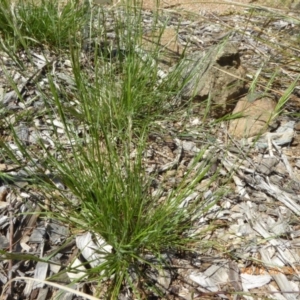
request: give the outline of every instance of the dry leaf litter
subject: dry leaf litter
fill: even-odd
[[[274,114],[274,104],[298,75],[299,62],[291,58],[299,54],[295,49],[286,49],[285,42],[286,38],[292,39],[300,33],[298,23],[273,17],[266,26],[266,17],[247,13],[239,15],[219,16],[212,14],[197,17],[195,21],[183,19],[181,14],[166,10],[160,16],[159,23],[162,27],[167,24],[165,40],[171,37],[172,43],[160,45],[175,55],[167,63],[155,61],[162,81],[186,46],[186,57],[183,78],[193,71],[199,78],[193,76],[183,94],[169,101],[173,106],[182,104],[186,97],[195,96],[195,102],[212,95],[212,111],[223,114],[236,105],[239,96],[243,97],[241,110],[237,105],[236,111],[249,110],[246,117],[252,122],[241,119],[212,126],[213,118],[203,121],[202,112],[197,109],[181,117],[186,121],[162,121],[157,124],[166,134],[153,132],[149,137],[144,162],[148,174],[156,178],[152,193],[162,193],[162,200],[179,184],[188,173],[192,181],[193,175],[210,165],[210,170],[182,203],[182,209],[197,201],[204,204],[213,203],[209,211],[194,220],[196,230],[202,231],[213,224],[217,228],[203,236],[204,241],[218,241],[219,248],[200,248],[192,254],[161,253],[172,268],[155,268],[155,257],[144,257],[153,263],[148,275],[164,295],[165,299],[200,299],[204,298],[241,299],[299,299],[300,287],[299,277],[300,267],[299,245],[300,185],[299,121],[290,117],[278,116],[273,127],[268,126],[268,118]],[[43,209],[51,207],[51,200],[43,198],[37,189],[30,189],[30,175],[33,171],[45,177],[46,171],[42,164],[26,165],[20,168],[7,159],[2,159],[0,167],[2,172],[13,176],[13,182],[3,183],[1,189],[0,248],[7,251],[12,241],[14,253],[22,252],[44,258],[54,253],[49,263],[31,260],[16,261],[10,266],[8,259],[0,262],[0,282],[3,287],[10,278],[18,276],[45,279],[56,274],[68,266],[81,266],[77,274],[67,273],[58,281],[67,285],[73,280],[86,275],[79,254],[91,263],[92,267],[101,264],[104,259],[96,250],[101,249],[109,252],[113,249],[100,237],[90,232],[76,234],[76,238],[70,239],[69,228],[57,221],[40,218]],[[18,58],[26,66],[24,73],[18,68],[18,64],[5,53],[1,53],[0,96],[3,116],[1,134],[8,148],[17,150],[7,124],[11,124],[22,142],[35,151],[41,151],[37,146],[38,139],[42,139],[50,151],[55,152],[57,138],[67,151],[72,141],[68,140],[63,122],[47,114],[37,86],[50,96],[47,72],[55,77],[55,87],[59,90],[63,87],[71,96],[76,88],[72,74],[71,63],[67,55],[58,55],[45,49],[31,49],[32,62],[28,60],[25,52],[19,51]],[[54,295],[58,290],[41,282],[20,281],[14,285],[14,293],[19,295],[21,299],[48,299],[50,294]],[[255,95],[245,95],[247,86],[245,79],[251,81],[263,64],[262,80],[267,83],[276,68],[279,74],[273,83],[277,91],[265,96],[263,87],[258,86]],[[107,38],[115,50],[114,18],[124,19],[125,11],[121,8],[103,8],[103,20],[109,33]],[[285,108],[286,112],[299,111],[300,85],[297,86]],[[88,69],[92,63],[88,53],[100,40],[85,41],[85,50],[82,54],[82,63]],[[145,37],[149,36],[153,22],[152,12],[143,11],[143,24]],[[71,288],[91,294],[98,283],[86,283],[72,283]],[[77,124],[68,119],[68,128],[80,136],[88,134],[84,124]],[[151,60],[151,47],[142,44],[136,51]],[[25,101],[21,102],[7,80],[8,73]],[[237,83],[229,93],[220,93],[223,87],[233,82]],[[126,288],[120,295],[119,299],[134,299]],[[59,299],[74,299],[74,295],[66,292],[61,294]],[[229,52],[224,51],[218,44],[225,38]],[[195,160],[203,148],[207,149],[202,159],[195,164]],[[270,46],[259,42],[254,37],[270,40]],[[31,116],[30,121],[20,121],[24,115]],[[103,283],[103,295],[99,297],[105,299],[105,283]],[[76,98],[70,105],[76,108]],[[136,155],[133,148],[132,159]],[[55,133],[51,124],[57,128]],[[11,220],[14,225],[12,234]],[[263,134],[257,139],[257,133]],[[232,179],[228,182],[228,173]]]

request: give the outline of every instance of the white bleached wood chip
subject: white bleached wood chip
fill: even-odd
[[[44,241],[45,235],[46,230],[45,227],[38,227],[33,230],[29,240],[30,243],[42,243]]]
[[[228,264],[226,263],[224,263],[221,265],[214,264],[209,267],[209,268],[205,270],[204,275],[208,277],[214,281],[215,283],[222,284],[227,283],[229,278],[229,271]]]
[[[288,26],[289,25],[291,25],[291,23],[283,20],[280,20],[273,22],[273,26],[277,29],[281,30]]]
[[[227,263],[222,264],[224,265],[213,265],[207,269],[204,273],[193,273],[189,275],[189,278],[193,281],[200,285],[200,287],[206,289],[202,291],[208,290],[214,292],[216,292],[220,290],[220,284],[224,284],[228,282],[229,277],[228,272],[229,274],[229,269]],[[218,294],[218,296],[224,299],[228,299],[227,295],[222,294]]]
[[[1,283],[6,284],[8,279],[7,280],[7,276],[3,275],[1,271],[0,273],[0,282],[3,282]]]
[[[190,152],[199,153],[200,151],[200,150],[196,145],[194,142],[188,141],[184,141],[182,142],[183,150],[186,151]]]
[[[291,253],[289,249],[286,249],[286,241],[284,241],[272,238],[272,234],[267,232],[265,228],[264,227],[263,221],[260,221],[260,223],[257,219],[254,223],[253,229],[254,229],[260,233],[265,239],[268,239],[269,243],[273,245],[277,252],[276,254],[279,259],[273,260],[271,257],[269,252],[262,249],[260,249],[261,259],[267,267],[275,267],[277,263],[277,267],[279,261],[279,267],[285,265],[291,266],[296,274],[299,275],[299,273],[297,269],[294,264],[294,261],[296,264],[299,260],[299,258],[296,253]],[[281,261],[283,263],[280,263],[280,259]],[[284,274],[281,275],[285,276]]]
[[[223,201],[225,202],[221,204],[221,207],[225,209],[230,209],[231,207],[231,202],[229,201]]]
[[[269,283],[272,279],[273,278],[269,275],[268,274],[264,275],[255,275],[245,274],[241,274],[242,285],[244,290],[246,291],[250,289],[257,288],[265,285]]]
[[[250,223],[251,225],[252,223],[252,228],[258,232],[261,236],[267,240],[268,238],[269,243],[273,245],[275,247],[280,246],[281,242],[280,244],[279,240],[272,238],[273,234],[268,231],[267,226],[264,221],[260,218],[257,218],[257,216],[251,215],[250,216],[250,212],[247,216]],[[283,247],[285,246],[283,245],[282,245]]]
[[[9,221],[9,217],[7,216],[1,216],[0,219],[0,227],[2,228],[8,225]]]
[[[61,190],[65,190],[66,187],[65,186],[60,178],[56,177],[52,178],[51,179],[51,180],[57,188]],[[48,169],[46,172],[47,175],[51,175],[51,173]]]
[[[284,274],[280,273],[279,274],[273,275],[273,278],[276,282],[280,289],[282,293],[286,292],[288,293],[284,294],[285,298],[288,300],[294,300],[298,299],[299,291],[300,291],[298,286],[294,283],[288,280],[286,276]],[[296,293],[291,293],[291,292],[295,292]]]
[[[286,300],[286,298],[282,295],[281,295],[279,290],[274,287],[274,286],[270,284],[267,286],[272,293],[272,299],[281,300]]]
[[[25,235],[21,238],[20,245],[25,252],[29,252],[31,251],[31,247],[28,245],[27,244],[28,240],[29,242],[29,236],[27,235]]]
[[[69,278],[71,281],[83,279],[86,275],[87,277],[86,269],[82,263],[77,257],[69,266],[72,271],[73,272],[67,272],[67,274]]]
[[[183,200],[178,207],[178,208],[182,208],[187,206],[188,205],[190,201],[194,200],[199,194],[198,192],[194,192],[192,193]]]
[[[208,291],[216,292],[219,290],[218,287],[214,281],[203,273],[193,273],[189,275],[189,277],[190,279],[204,288],[210,290]]]
[[[82,255],[89,263],[92,267],[96,267],[100,265],[105,262],[105,253],[111,253],[112,249],[112,247],[105,242],[105,240],[100,237],[97,238],[98,243],[96,244],[93,242],[91,233],[89,232],[88,232],[83,235],[79,236],[76,237],[76,244]],[[104,254],[99,254],[101,252]]]
[[[62,266],[59,259],[60,258],[64,255],[60,253],[59,253],[55,255],[56,256],[52,258],[51,262],[52,262],[54,263],[50,263],[50,271],[54,273],[55,274],[57,274],[62,268]]]
[[[59,244],[67,238],[68,235],[69,237],[69,232],[68,227],[62,225],[57,222],[49,222],[47,227],[47,231],[51,244],[55,245]]]
[[[0,103],[3,101],[4,97],[4,90],[1,86],[0,88]]]
[[[290,144],[293,138],[295,133],[293,128],[295,123],[294,121],[291,121],[279,127],[276,131],[277,132],[268,132],[262,135],[255,144],[255,146],[262,149],[269,148],[272,142],[276,144],[278,146],[282,146],[288,144]],[[250,143],[254,141],[256,139],[254,138],[247,139]]]
[[[63,81],[71,87],[75,87],[76,85],[74,78],[70,77],[70,76],[63,73],[58,72],[57,71],[55,75],[59,78],[59,79]]]
[[[48,293],[49,291],[49,287],[45,287],[47,288],[40,289],[38,295],[37,300],[46,300],[47,298]]]
[[[4,236],[0,235],[0,249],[5,249],[9,247],[9,243],[8,239]]]
[[[274,268],[279,267],[278,272],[279,275],[280,271],[280,270],[282,266],[287,265],[292,267],[295,273],[295,275],[299,275],[297,270],[293,263],[293,261],[289,261],[289,259],[285,253],[290,251],[289,250],[285,251],[282,251],[279,246],[275,249],[278,251],[278,255],[280,255],[279,259],[278,260],[278,256],[272,259],[270,254],[269,251],[264,251],[264,249],[260,249],[261,260],[267,268],[269,267]],[[276,278],[273,276],[278,274],[270,274],[274,277],[273,278],[277,283],[279,287],[284,285],[284,283],[288,281],[285,275],[281,273],[281,276]],[[276,281],[279,280],[280,284]],[[287,291],[286,288],[285,291]]]
[[[198,118],[192,118],[190,121],[190,125],[194,126],[202,124],[202,121]]]
[[[272,255],[269,256],[272,257],[272,261],[274,266],[278,266],[281,267],[285,266],[285,265],[282,259],[277,256],[277,253],[274,252],[274,256]],[[275,248],[274,247],[270,247],[274,249],[275,252]]]
[[[37,69],[41,69],[45,67],[47,63],[47,59],[43,56],[33,52],[31,53],[34,59],[33,58],[33,63],[39,68]]]
[[[64,124],[61,122],[57,120],[50,120],[52,119],[48,120],[47,121],[46,120],[47,124],[51,124],[52,126],[52,124],[57,127],[63,129],[65,128]]]
[[[278,163],[278,159],[275,157],[264,157],[259,163],[259,164],[257,168],[258,172],[263,173],[261,174],[267,175],[271,174],[272,171],[274,171],[274,166]]]
[[[295,274],[298,274],[298,271],[294,264],[298,264],[300,260],[299,255],[298,256],[296,252],[292,253],[289,249],[282,249],[282,247],[272,248],[274,247],[269,247],[267,248],[268,252],[264,249],[260,249],[260,253],[262,258],[262,260],[266,266],[277,267],[281,268],[282,267],[286,265],[291,266],[294,270]],[[291,248],[291,246],[290,245],[286,245],[286,241],[282,241],[283,244],[289,248]],[[273,254],[269,251],[273,249],[275,250]],[[276,249],[277,251],[276,253],[275,251]]]
[[[234,175],[232,177],[236,185],[236,192],[242,197],[247,198],[245,199],[250,199],[250,197],[248,193],[246,192],[245,185],[241,180],[240,178]]]
[[[69,68],[73,67],[72,66],[72,64],[70,60],[66,59],[64,62],[64,65]]]
[[[279,236],[284,235],[288,232],[290,232],[289,227],[288,220],[278,220],[271,228],[270,226],[270,231],[274,233],[275,235]]]
[[[300,197],[297,195],[293,195],[282,190],[277,186],[273,184],[268,180],[268,182],[266,182],[264,178],[258,175],[256,175],[252,181],[252,177],[249,181],[245,176],[245,178],[248,184],[257,190],[261,190],[267,194],[271,195],[273,197],[281,202],[291,210],[297,215],[300,216],[300,205],[296,204],[300,202]]]
[[[10,102],[16,101],[18,98],[18,94],[13,90],[14,91],[7,92],[2,99],[2,103],[7,106]]]
[[[295,129],[294,128],[296,122],[294,121],[290,121],[280,126],[276,131],[278,133],[285,133],[291,129]]]
[[[62,134],[66,133],[65,132],[65,130],[60,128],[58,128],[57,131],[57,133]]]
[[[31,197],[32,196],[27,193],[23,192],[21,192],[20,195],[21,197],[27,199]]]
[[[47,272],[48,270],[49,264],[45,262],[41,262],[39,261],[35,267],[34,278],[37,278],[41,280],[45,280],[47,276]],[[32,289],[40,288],[44,287],[44,283],[38,282],[34,282]]]
[[[281,250],[283,251],[276,255],[278,255],[281,260],[282,258],[283,253],[284,255],[285,263],[288,264],[294,268],[295,272],[295,274],[297,274],[299,275],[298,269],[293,265],[295,264],[299,264],[300,258],[297,252],[293,251],[292,252],[291,243],[288,241],[284,240],[280,240],[283,245],[288,248]]]
[[[147,273],[148,277],[152,279],[155,283],[155,285],[162,293],[166,293],[166,292],[169,288],[171,283],[171,279],[172,279],[171,273],[168,269],[156,268],[154,264],[151,266],[151,270],[147,271]]]
[[[162,287],[164,291],[167,291],[170,286],[172,277],[170,271],[166,269],[158,269],[158,275],[156,279],[159,287]]]
[[[273,145],[279,153],[284,164],[288,172],[290,177],[294,179],[295,178],[293,170],[288,160],[286,155],[282,153],[281,149],[274,143],[273,144]]]
[[[246,191],[245,186],[245,185],[240,178],[235,175],[232,176],[232,177],[236,185],[236,192],[242,197],[247,198],[245,199],[250,199],[250,197]],[[222,159],[222,161],[221,162],[228,172],[232,172],[232,171],[237,169],[238,167],[238,166],[233,164],[233,163],[226,159]]]
[[[47,131],[42,131],[40,134],[40,139],[47,144],[48,144],[53,148],[55,148],[55,144],[52,139],[51,140],[50,133]]]
[[[248,239],[255,238],[256,234],[254,230],[252,228],[250,224],[246,223],[245,225],[244,220],[245,219],[238,219],[237,222],[237,224],[230,224],[228,232],[230,233],[234,233],[236,236],[241,237],[247,237]]]
[[[19,151],[19,147],[12,143],[7,143],[7,145],[11,150],[15,152],[15,153],[19,158],[23,158],[23,155],[21,151]]]

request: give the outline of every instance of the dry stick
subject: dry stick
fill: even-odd
[[[9,241],[9,252],[12,253],[13,241],[13,228],[12,211],[11,200],[10,198],[10,203],[8,207],[9,214],[10,220],[10,228],[9,232],[10,236]],[[0,189],[0,200],[1,202],[5,202],[7,201],[7,197],[9,190],[7,186],[1,186]],[[12,277],[12,260],[13,259],[9,260],[8,273],[8,279],[10,280]],[[12,294],[12,284],[9,284],[8,289],[10,293],[11,296]]]
[[[50,286],[55,287],[57,288],[82,297],[86,299],[93,300],[99,300],[99,298],[97,298],[79,291],[77,291],[66,286],[64,286],[51,282],[35,278],[23,277],[17,277],[15,278],[10,280],[3,288],[2,295],[1,293],[0,299],[3,299],[3,295],[5,290],[8,285],[12,285],[11,284],[13,281],[22,280],[34,281],[46,284]]]
[[[9,253],[13,253],[13,237],[14,233],[13,218],[13,210],[12,197],[9,197],[9,204],[8,209],[10,222],[9,237]],[[9,282],[12,278],[13,259],[12,261],[12,259],[9,260],[8,273],[8,278]],[[8,290],[10,295],[12,295],[13,288],[12,283],[12,281],[9,285]],[[5,201],[7,197],[7,190],[5,190],[4,195]]]

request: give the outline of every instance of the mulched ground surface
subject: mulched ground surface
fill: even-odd
[[[200,162],[192,167],[191,177],[214,161],[210,171],[183,202],[182,207],[197,201],[207,204],[220,198],[202,217],[195,221],[195,228],[202,231],[210,225],[216,225],[216,229],[202,238],[218,242],[219,247],[200,248],[192,254],[164,253],[171,268],[165,268],[162,273],[155,269],[149,270],[150,285],[157,286],[165,296],[145,295],[145,298],[185,299],[246,298],[298,299],[300,290],[299,275],[300,254],[299,250],[300,180],[299,119],[300,89],[297,85],[278,121],[278,129],[292,120],[294,136],[290,143],[279,146],[271,141],[267,148],[256,148],[243,141],[235,140],[227,134],[225,121],[216,126],[211,119],[202,121],[198,108],[192,109],[176,121],[162,121],[157,124],[165,130],[151,133],[148,140],[147,153],[144,163],[149,176],[155,176],[155,184],[152,192],[163,191],[162,197],[166,197],[182,181],[200,150],[206,145],[208,149]],[[45,220],[40,216],[41,208],[39,204],[50,205],[36,187],[32,187],[26,171],[30,165],[20,168],[4,157],[0,163],[1,172],[14,176],[13,182],[2,182],[0,209],[0,248],[43,258],[55,253],[50,263],[34,261],[30,255],[21,261],[3,259],[0,263],[0,282],[3,288],[10,279],[18,276],[45,279],[62,272],[57,282],[62,285],[70,284],[70,275],[63,271],[80,251],[80,238],[85,238],[85,246],[93,242],[88,232],[70,239],[69,228],[54,220]],[[161,23],[167,22],[167,27],[179,27],[178,41],[183,46],[189,43],[188,52],[204,51],[229,32],[229,40],[237,45],[250,82],[259,69],[263,66],[257,90],[262,90],[276,69],[278,73],[272,85],[274,99],[278,99],[297,77],[299,72],[298,49],[287,47],[287,39],[297,38],[300,33],[299,24],[276,17],[268,18],[263,13],[254,15],[247,13],[239,15],[220,16],[210,15],[184,20],[182,14],[167,10],[161,15]],[[20,51],[17,56],[25,66],[25,71],[19,70],[17,62],[1,52],[3,67],[0,71],[0,91],[3,107],[3,117],[0,136],[11,149],[15,148],[7,122],[12,123],[19,137],[27,146],[39,152],[36,142],[40,135],[51,151],[55,151],[56,136],[50,126],[53,118],[47,114],[37,86],[42,87],[44,93],[48,93],[47,73],[52,72],[56,79],[56,86],[62,86],[71,96],[75,87],[68,56],[43,49],[30,49],[34,61],[29,61],[25,52]],[[4,292],[15,299],[50,299],[58,290],[42,283],[34,283],[18,280],[12,287],[6,286]],[[99,295],[98,283],[82,283],[72,284],[73,289],[105,299],[105,282],[101,287],[103,293]],[[87,53],[82,53],[82,64],[92,77],[93,63]],[[68,147],[68,140],[59,120],[55,120],[59,140]],[[113,9],[119,12],[121,19],[123,12],[121,8],[105,9],[107,27],[114,27],[111,15]],[[18,87],[25,101],[21,101],[11,88],[11,84],[7,79],[7,72]],[[152,13],[144,11],[144,23],[145,31],[150,27],[153,18]],[[124,287],[119,299],[133,299],[129,289]],[[68,293],[62,293],[58,299],[80,299]],[[72,124],[79,135],[84,129]],[[45,171],[42,165],[39,171],[42,177]],[[231,171],[233,179],[228,183],[228,175]],[[33,215],[22,214],[36,211]],[[112,44],[115,38],[111,34]]]

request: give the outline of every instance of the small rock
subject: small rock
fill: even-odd
[[[241,113],[243,117],[236,119],[230,121],[229,126],[229,134],[230,134],[237,138],[245,138],[255,136],[263,133],[267,131],[269,122],[276,107],[276,103],[272,99],[267,97],[263,97],[252,102],[249,101],[247,97],[243,97],[237,104],[234,110],[233,109],[233,114]]]
[[[182,74],[183,81],[186,82],[181,95],[185,98],[197,97],[200,100],[207,100],[209,97],[212,104],[212,115],[216,116],[220,116],[232,110],[236,102],[235,100],[244,93],[244,79],[246,72],[245,68],[241,65],[239,53],[235,46],[231,43],[227,42],[212,47],[205,53],[202,52],[194,53],[185,59],[182,64],[183,71]]]

